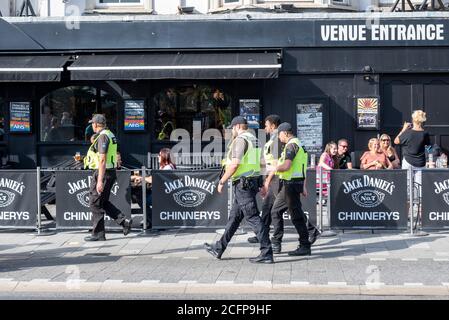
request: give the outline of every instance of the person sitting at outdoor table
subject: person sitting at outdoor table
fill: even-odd
[[[159,170],[172,170],[176,169],[176,165],[174,163],[171,158],[171,150],[168,148],[164,148],[160,150],[158,158],[159,166]],[[147,208],[147,229],[150,229],[152,226],[151,218],[152,214],[151,215],[152,208],[151,210],[152,204],[152,192],[151,188],[147,190],[146,194]],[[131,182],[136,186],[141,185],[142,181],[142,176],[136,174],[131,176]],[[135,192],[137,193],[137,199],[140,206],[143,207],[141,192],[141,187],[140,191]],[[145,182],[150,185],[152,184],[152,176],[145,176]],[[143,226],[143,221],[141,225]]]
[[[322,171],[322,179],[321,183],[322,187],[322,192],[323,196],[327,196],[328,193],[327,186],[330,181],[330,171],[336,168],[338,148],[336,142],[330,141],[326,146],[324,151],[321,155],[319,161],[318,166]],[[317,174],[316,186],[319,191],[320,185],[320,181],[319,176],[320,170],[316,170]]]
[[[60,141],[62,140],[62,136],[60,130],[58,117],[53,117],[50,124],[51,126],[45,138],[45,141]]]
[[[361,169],[368,170],[390,169],[394,169],[392,164],[385,153],[380,149],[379,139],[375,138],[371,138],[369,141],[368,146],[369,151],[367,151],[362,155],[361,160]]]
[[[380,137],[380,143],[381,149],[385,154],[390,162],[392,163],[393,167],[393,169],[398,169],[401,167],[400,164],[400,159],[394,147],[392,147],[391,142],[391,137],[387,134],[382,134]]]

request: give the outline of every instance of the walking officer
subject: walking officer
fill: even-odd
[[[309,234],[306,221],[306,216],[302,209],[300,194],[307,196],[306,181],[306,174],[308,157],[298,138],[293,135],[292,127],[289,123],[285,122],[278,127],[278,135],[281,142],[285,144],[284,148],[278,163],[276,170],[280,180],[281,189],[276,197],[272,210],[272,216],[274,228],[274,233],[272,238],[273,248],[273,252],[281,253],[281,244],[284,232],[283,225],[282,214],[288,209],[292,222],[299,235],[299,245],[297,249],[287,254],[293,256],[302,256],[311,254],[311,243],[309,240]]]
[[[261,252],[259,256],[248,259],[253,263],[273,263],[273,254],[269,237],[269,229],[263,224],[258,211],[256,203],[256,195],[259,191],[260,187],[260,175],[261,165],[260,161],[261,153],[259,148],[257,139],[252,133],[248,132],[248,125],[246,119],[239,115],[232,120],[231,125],[234,139],[229,147],[226,160],[226,168],[224,173],[219,182],[217,190],[221,194],[224,185],[230,177],[232,180],[233,203],[229,219],[222,237],[214,244],[205,243],[206,250],[219,260],[237,229],[244,218],[260,240],[260,248]]]
[[[271,212],[275,199],[279,191],[279,179],[277,175],[275,175],[276,171],[277,161],[282,151],[282,145],[278,138],[278,127],[280,124],[280,116],[272,114],[266,117],[265,120],[265,132],[270,135],[270,139],[265,144],[263,150],[263,156],[266,168],[266,176],[263,187],[260,194],[264,197],[262,207],[262,220],[266,228],[269,230],[272,221]],[[253,243],[259,243],[257,236],[248,238],[248,242]]]
[[[109,198],[112,187],[116,181],[117,155],[117,141],[115,136],[110,130],[106,128],[106,119],[104,115],[100,114],[95,114],[92,119],[92,126],[94,131],[97,135],[89,149],[84,162],[85,169],[92,169],[94,170],[90,186],[89,195],[89,203],[92,214],[93,229],[91,235],[85,238],[85,241],[106,241],[105,234],[104,215],[105,213],[123,227],[123,232],[125,236],[130,232],[132,221],[125,218],[125,215],[109,201]]]

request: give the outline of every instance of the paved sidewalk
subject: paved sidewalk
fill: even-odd
[[[318,239],[310,257],[289,257],[286,252],[295,249],[297,245],[297,236],[292,229],[287,231],[282,254],[275,256],[275,265],[252,265],[247,258],[259,255],[258,246],[246,242],[252,233],[235,236],[221,260],[216,260],[204,250],[203,243],[216,241],[220,236],[215,230],[179,229],[144,235],[134,232],[125,237],[120,233],[108,232],[106,242],[84,243],[86,231],[65,231],[49,236],[37,236],[30,231],[0,230],[0,292],[108,292],[167,293],[187,295],[193,294],[290,294],[405,295],[422,295],[449,296],[449,233],[434,233],[425,237],[410,237],[405,233],[376,231],[375,235],[367,231],[340,233],[335,237]]]

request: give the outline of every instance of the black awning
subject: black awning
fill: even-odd
[[[99,55],[81,56],[67,69],[71,72],[71,80],[119,80],[142,79],[248,79],[277,78],[281,66],[278,61],[278,53],[274,52],[267,53],[263,52],[250,52],[248,53],[183,53],[179,54],[173,53],[162,54],[108,55]]]
[[[46,81],[60,81],[62,71],[64,65],[68,59],[68,57],[58,56],[0,56],[0,82],[23,82]]]

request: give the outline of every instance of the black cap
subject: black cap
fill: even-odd
[[[279,132],[285,131],[292,132],[293,130],[291,124],[287,122],[284,122],[280,124],[278,128],[278,132],[281,133]]]
[[[229,127],[228,125],[228,129],[230,129],[236,125],[241,124],[248,124],[246,119],[242,116],[237,116],[233,118],[230,125]]]

